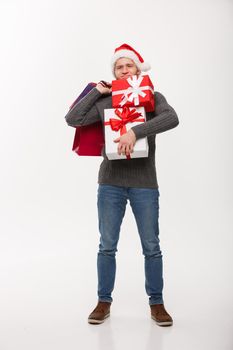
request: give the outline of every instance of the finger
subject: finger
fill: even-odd
[[[116,139],[115,138],[114,142],[119,142],[120,141],[120,137]]]
[[[124,155],[125,153],[125,149],[124,145],[119,144],[118,149],[118,154],[121,155],[121,154]]]
[[[130,153],[133,153],[133,144],[130,144],[129,149]]]
[[[105,88],[107,84],[104,80],[103,80],[102,79],[99,83],[103,85]]]
[[[106,86],[110,88],[112,85],[110,82],[104,82]]]
[[[102,83],[104,87],[110,88],[112,85],[112,84],[103,80],[101,80],[100,83]]]
[[[124,145],[122,149],[122,154],[125,155],[126,155],[127,151],[127,146]]]
[[[130,154],[130,148],[128,144],[125,148],[125,154],[128,155]]]

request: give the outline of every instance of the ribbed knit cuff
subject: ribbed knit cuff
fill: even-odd
[[[140,131],[140,129],[136,128],[141,125],[137,125],[131,128],[131,129],[134,133],[136,137],[136,141],[137,140],[142,137]]]

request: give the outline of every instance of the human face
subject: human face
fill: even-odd
[[[140,70],[137,67],[134,61],[128,58],[123,57],[118,59],[115,64],[114,72],[116,79],[126,79],[134,75],[140,74]]]

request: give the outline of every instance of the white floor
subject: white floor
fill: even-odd
[[[204,305],[201,305],[202,313],[195,304],[185,310],[181,305],[175,305],[169,309],[174,318],[174,326],[163,328],[156,325],[154,321],[150,319],[147,308],[127,307],[121,304],[112,306],[112,315],[104,324],[95,326],[87,324],[86,320],[89,309],[87,303],[78,309],[77,301],[70,299],[68,304],[53,303],[52,306],[49,300],[39,307],[38,305],[33,307],[28,301],[24,300],[24,305],[19,305],[12,315],[7,314],[1,315],[1,350],[22,349],[46,350],[75,349],[96,349],[107,350],[130,349],[177,349],[200,350],[204,349],[217,350],[232,350],[232,317],[229,310],[221,305],[204,315]]]
[[[119,268],[110,318],[101,325],[91,325],[87,323],[87,316],[96,305],[94,268],[87,267],[86,274],[79,274],[85,271],[84,266],[78,266],[78,260],[73,256],[42,256],[38,259],[34,257],[9,264],[5,272],[2,270],[0,327],[1,331],[0,342],[0,350],[45,350],[78,349],[97,350],[148,349],[227,350],[233,350],[232,332],[233,318],[230,297],[225,291],[225,299],[220,288],[216,294],[210,278],[202,283],[203,290],[193,287],[197,280],[192,285],[192,280],[183,280],[179,278],[168,278],[171,272],[165,269],[167,280],[165,290],[165,305],[168,311],[173,317],[175,324],[171,327],[159,327],[150,317],[149,308],[143,285],[143,269],[138,268],[143,264],[138,264],[135,271],[129,275],[128,271],[132,268],[130,259],[127,268],[123,273],[124,258],[119,258]],[[93,278],[87,277],[93,271]]]

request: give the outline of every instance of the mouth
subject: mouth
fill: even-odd
[[[131,75],[132,74],[129,74],[121,76],[121,79],[126,79],[130,77]]]

